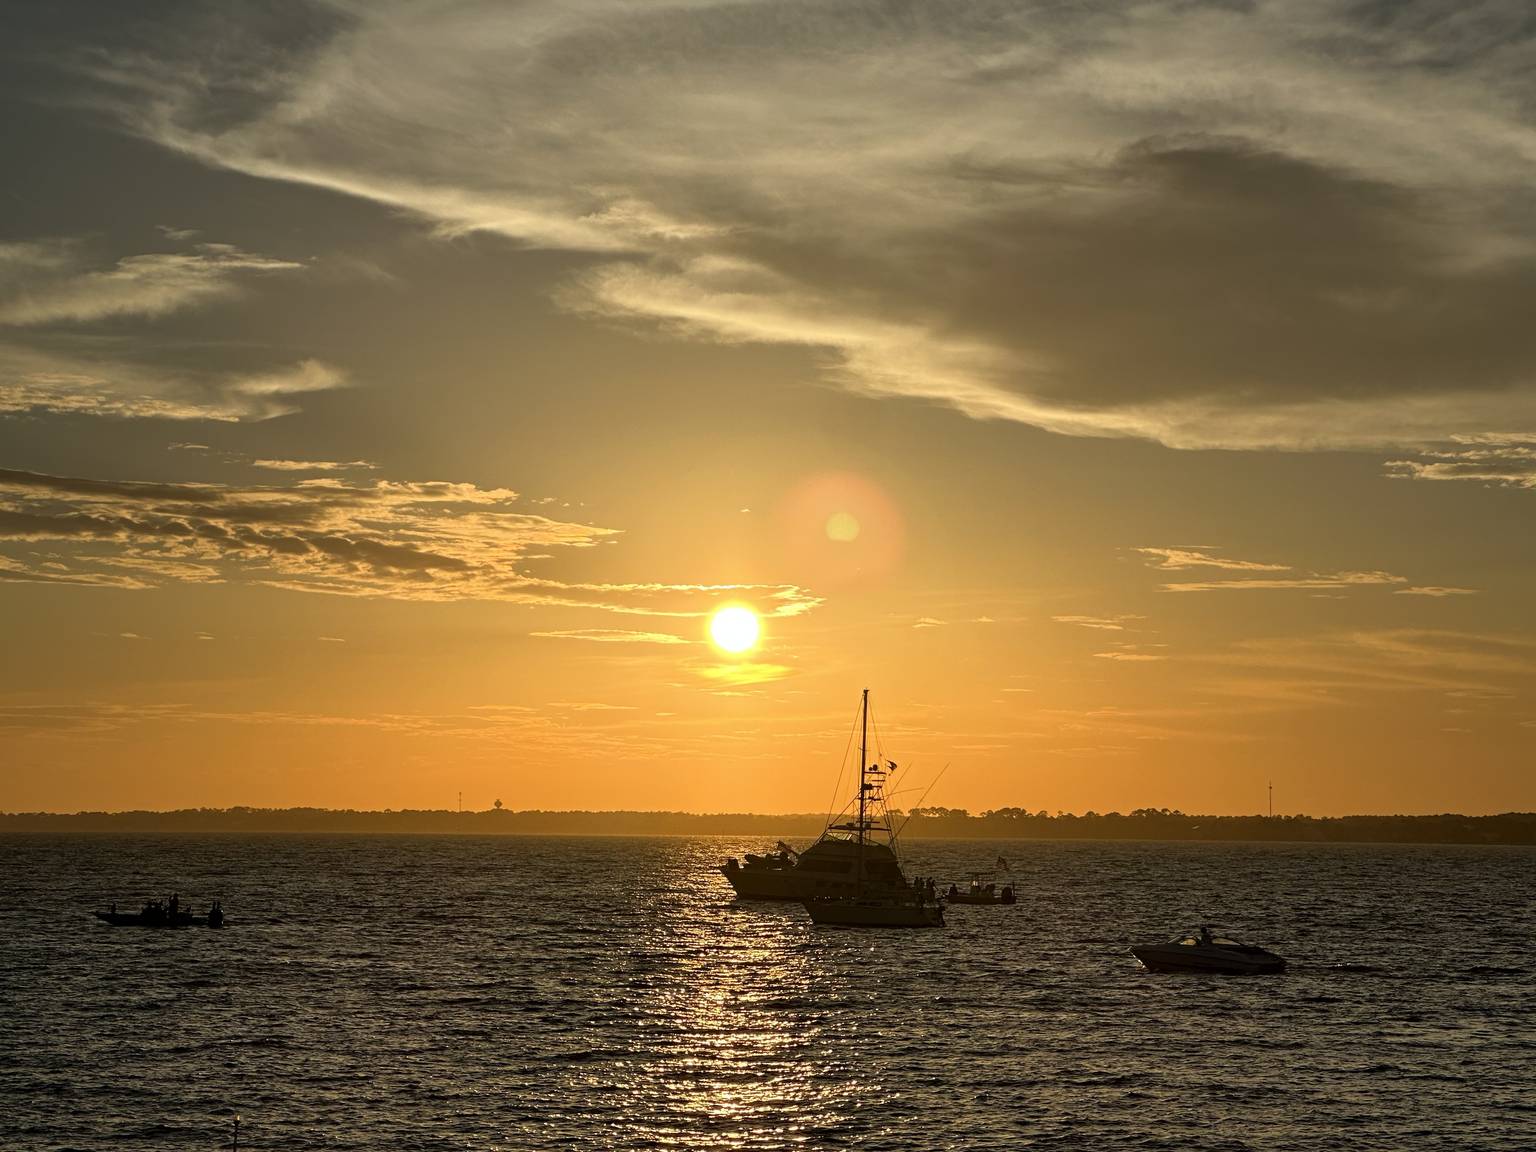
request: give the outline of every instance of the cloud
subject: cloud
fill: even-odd
[[[348,377],[334,366],[312,359],[254,375],[171,372],[123,361],[94,359],[0,344],[0,414],[38,412],[106,418],[233,421],[264,420],[298,411],[294,397],[346,387]]]
[[[642,616],[689,617],[704,615],[726,597],[754,600],[766,614],[784,617],[808,612],[821,601],[797,586],[568,582],[538,578],[524,570],[524,561],[553,548],[588,549],[621,534],[615,529],[557,520],[522,510],[516,491],[441,481],[349,481],[326,475],[282,485],[244,486],[104,480],[0,469],[0,580],[76,583],[138,590],[167,582],[239,580],[299,591],[416,600],[488,600],[577,607]],[[46,557],[27,547],[41,542],[49,545]]]
[[[1208,548],[1137,547],[1133,551],[1158,560],[1151,566],[1166,570],[1179,570],[1195,567],[1209,567],[1227,570],[1263,571],[1289,571],[1288,565],[1231,559],[1211,556]]]
[[[1162,655],[1132,651],[1116,650],[1096,653],[1092,654],[1097,658],[1129,662],[1144,662],[1161,661],[1168,658]]]
[[[1407,583],[1407,578],[1380,571],[1344,572],[1293,578],[1273,579],[1260,578],[1166,583],[1161,588],[1171,592],[1200,592],[1234,590],[1296,590],[1335,589]]]
[[[1346,571],[1335,573],[1310,573],[1287,577],[1249,577],[1229,579],[1169,582],[1161,586],[1167,592],[1202,592],[1232,590],[1307,590],[1316,598],[1338,599],[1343,597],[1330,594],[1330,590],[1408,583],[1407,578],[1381,571]],[[1158,570],[1181,570],[1203,567],[1234,571],[1292,572],[1290,565],[1223,558],[1210,555],[1211,549],[1206,547],[1139,547],[1132,550],[1148,558],[1148,565]],[[1464,590],[1410,587],[1396,590],[1398,594],[1432,595],[1451,595]]]
[[[946,622],[937,618],[929,617],[921,617],[911,626],[915,629],[924,629],[944,626]]]
[[[380,466],[375,463],[359,460],[346,462],[328,461],[313,461],[278,459],[254,459],[251,467],[267,470],[287,472],[297,472],[314,471],[327,472],[353,470],[375,470]]]
[[[1223,653],[1185,658],[1184,665],[1207,663],[1220,672],[1203,686],[1205,692],[1251,700],[1270,707],[1337,706],[1369,693],[1425,690],[1493,700],[1525,696],[1536,679],[1536,638],[1518,634],[1508,635],[1417,629],[1351,631],[1320,636],[1246,641]]]
[[[1459,447],[1424,451],[1419,459],[1400,459],[1386,462],[1387,474],[1394,478],[1437,481],[1458,480],[1512,487],[1536,488],[1536,433],[1507,433],[1452,437]]]
[[[732,687],[744,687],[773,682],[794,674],[794,669],[788,666],[766,662],[745,662],[736,664],[699,665],[692,669],[696,674],[708,680]]]
[[[859,393],[940,404],[979,419],[1020,421],[1063,434],[1141,437],[1184,448],[1389,448],[1536,424],[1536,333],[1526,320],[1536,281],[1536,249],[1524,205],[1536,143],[1525,109],[1536,96],[1519,5],[1428,0],[1401,6],[1150,0],[1132,6],[1005,3],[883,5],[724,2],[620,6],[597,1],[316,6],[301,37],[278,41],[262,17],[220,11],[115,37],[84,69],[126,129],[213,166],[358,196],[413,213],[443,235],[480,230],[595,257],[560,298],[576,310],[658,326],[684,339],[800,345],[823,353],[830,378]]]
[[[58,241],[54,246],[56,258],[6,259],[0,254],[0,268],[23,266],[31,276],[0,278],[0,325],[24,326],[89,322],[126,316],[155,317],[236,295],[243,277],[300,270],[301,264],[248,253],[228,244],[200,244],[188,253],[150,253],[124,257],[108,270],[84,271],[74,268],[69,258],[75,247]],[[47,250],[49,242],[36,242],[30,251]]]
[[[539,631],[530,633],[533,637],[578,640],[605,643],[642,643],[672,645],[690,643],[674,634],[620,629],[573,629],[569,630]]]
[[[1123,614],[1109,617],[1100,617],[1081,615],[1061,615],[1050,617],[1053,621],[1092,629],[1114,631],[1124,631],[1126,622],[1144,619],[1141,615]]]
[[[1400,595],[1409,595],[1439,598],[1478,594],[1478,590],[1465,588],[1438,586],[1413,586],[1405,588],[1396,589],[1393,594]]]

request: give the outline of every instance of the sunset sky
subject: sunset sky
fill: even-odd
[[[821,811],[830,800],[861,688],[870,688],[885,750],[941,806],[1263,812],[1271,779],[1277,812],[1494,812],[1536,804],[1536,20],[1525,0],[860,3],[735,0],[143,5],[10,5],[0,20],[0,508],[0,810],[230,806],[466,807]],[[734,656],[710,641],[709,613],[730,603],[761,617],[757,645]]]

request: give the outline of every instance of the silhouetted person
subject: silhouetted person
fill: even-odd
[[[1212,934],[1209,926],[1203,924],[1200,929],[1199,937],[1199,941],[1202,946],[1210,946],[1213,941]]]

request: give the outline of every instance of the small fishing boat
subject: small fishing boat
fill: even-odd
[[[859,756],[860,766],[856,809],[844,821],[831,823],[819,844],[835,833],[850,866],[851,892],[800,898],[814,924],[868,927],[943,927],[943,903],[934,897],[932,882],[908,882],[901,871],[897,849],[897,832],[893,827],[883,792],[889,769],[896,768],[893,762],[868,763],[869,692],[865,688],[861,699]],[[801,868],[812,850],[808,849],[801,859]]]
[[[950,904],[981,905],[1011,905],[1017,902],[1013,884],[1006,884],[999,890],[996,883],[992,881],[987,873],[972,873],[968,888],[962,892],[956,885],[952,884],[945,895],[946,902]]]
[[[218,900],[213,903],[208,913],[201,915],[157,901],[149,901],[140,912],[118,912],[114,903],[108,910],[95,912],[94,917],[111,926],[128,926],[152,928],[223,927],[224,913]]]
[[[1278,973],[1286,971],[1286,960],[1260,947],[1241,943],[1228,937],[1213,936],[1209,927],[1202,927],[1198,933],[1187,935],[1170,943],[1134,946],[1129,950],[1147,970],[1160,973],[1197,972],[1240,975]]]

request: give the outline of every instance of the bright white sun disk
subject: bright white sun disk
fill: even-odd
[[[716,612],[710,620],[710,634],[714,643],[725,652],[738,653],[747,651],[756,644],[759,633],[759,622],[757,614],[749,608],[737,605],[723,607]]]

